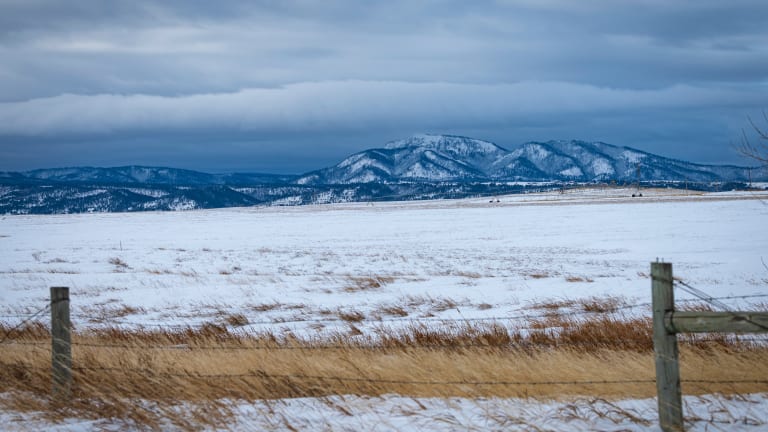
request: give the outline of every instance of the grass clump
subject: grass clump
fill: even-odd
[[[342,289],[346,292],[351,293],[373,290],[380,288],[387,284],[394,282],[395,278],[391,276],[374,275],[372,276],[348,276],[347,278],[348,284]]]
[[[377,396],[391,394],[418,397],[519,397],[556,398],[597,394],[603,398],[654,397],[656,389],[650,319],[626,317],[615,313],[554,314],[518,322],[461,321],[414,323],[394,328],[378,327],[365,333],[354,326],[366,318],[360,311],[335,311],[350,329],[319,338],[297,336],[291,333],[251,332],[232,329],[233,323],[207,323],[197,327],[140,329],[104,328],[75,331],[72,336],[73,396],[62,410],[49,399],[51,342],[47,326],[35,322],[17,329],[0,325],[0,332],[9,336],[0,353],[0,392],[10,395],[0,401],[0,406],[18,411],[42,411],[55,420],[74,414],[87,418],[118,418],[141,429],[163,429],[170,424],[185,430],[224,424],[230,413],[227,401],[256,400],[353,394]],[[733,336],[681,335],[681,370],[686,394],[761,392],[768,369],[766,340]],[[180,414],[179,406],[196,406],[196,414]],[[713,384],[712,381],[740,380],[736,383]],[[232,321],[243,322],[243,317],[231,315]]]

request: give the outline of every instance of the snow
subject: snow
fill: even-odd
[[[78,325],[87,326],[89,310],[108,301],[140,310],[121,319],[133,323],[178,324],[210,322],[220,309],[246,315],[253,323],[319,319],[323,309],[359,310],[369,318],[363,323],[373,326],[382,306],[407,303],[414,297],[425,299],[422,305],[410,307],[408,319],[428,315],[444,318],[506,316],[524,313],[528,304],[544,299],[613,295],[639,302],[650,301],[649,263],[659,257],[674,264],[676,275],[714,296],[744,295],[765,292],[768,276],[762,262],[768,235],[761,227],[768,216],[765,193],[730,193],[691,195],[676,190],[643,190],[643,199],[628,198],[633,190],[605,188],[542,194],[509,195],[490,206],[487,198],[396,203],[360,203],[295,207],[258,207],[179,212],[29,216],[5,216],[0,223],[0,315],[33,310],[46,301],[49,286],[70,286],[74,300],[73,318]],[[351,294],[347,289],[356,277],[387,276],[393,280],[376,289]],[[429,304],[448,298],[459,305],[458,310],[436,311]],[[275,301],[283,307],[255,313],[254,306]],[[285,325],[299,331],[315,332],[300,322]],[[119,269],[108,262],[116,257],[129,265]],[[568,282],[576,276],[593,282]],[[480,309],[482,303],[492,304],[492,309]]]
[[[323,398],[303,398],[248,402],[231,400],[234,410],[231,422],[219,426],[216,430],[250,431],[257,430],[280,431],[311,430],[366,431],[462,431],[468,430],[623,431],[639,432],[659,430],[655,399],[634,399],[610,401],[599,398],[580,398],[562,401],[540,401],[531,399],[501,398],[413,398],[390,395],[379,397],[342,395]],[[731,398],[719,395],[685,396],[683,400],[687,431],[765,431],[767,426],[765,415],[768,410],[768,394],[754,394]],[[0,421],[6,431],[44,430],[58,432],[74,432],[94,430],[132,430],[132,426],[113,419],[98,420],[69,418],[55,424],[44,420],[41,413],[0,412]],[[183,412],[190,407],[179,406],[176,410]],[[169,424],[163,430],[174,430]]]
[[[73,194],[73,198],[86,198],[92,196],[99,195],[107,192],[107,190],[105,189],[95,189],[86,192]]]
[[[383,171],[387,172],[388,168],[377,160],[370,158],[365,155],[360,155],[356,157],[351,157],[346,159],[339,164],[338,167],[348,167],[350,173],[357,173],[364,169],[371,168],[377,168]]]
[[[391,141],[385,145],[385,149],[395,149],[413,146],[419,146],[432,147],[439,143],[443,139],[443,135],[421,134],[413,134],[411,137],[399,140]]]
[[[169,205],[170,209],[175,211],[192,210],[197,208],[197,204],[194,200],[178,199],[174,199]]]
[[[130,177],[134,179],[140,183],[146,183],[152,175],[152,170],[146,168],[140,167],[130,167]],[[159,170],[157,174],[167,174],[167,170]]]
[[[348,181],[350,183],[364,183],[375,182],[381,178],[379,176],[370,171],[367,171],[358,173],[354,176],[350,177]]]
[[[315,174],[311,175],[309,175],[298,179],[297,178],[296,183],[300,185],[310,184],[318,180],[319,176]]]
[[[163,190],[158,189],[140,188],[128,188],[127,190],[133,193],[150,197],[155,198],[161,198],[165,196],[169,195],[169,193]]]
[[[445,135],[417,134],[407,138],[390,142],[385,145],[385,149],[398,149],[408,147],[420,147],[436,149],[442,151],[455,155],[465,155],[476,156],[480,154],[503,152],[498,146],[490,142],[465,137]]]
[[[530,152],[533,161],[542,161],[550,155],[551,153],[547,150],[541,146],[535,145],[530,147]]]
[[[78,329],[107,325],[182,325],[218,321],[222,310],[247,316],[253,328],[287,329],[314,336],[346,325],[329,321],[323,329],[314,328],[307,320],[324,319],[323,310],[357,310],[367,317],[358,327],[365,332],[377,326],[382,305],[406,305],[409,315],[401,323],[431,315],[433,319],[475,318],[525,315],[531,302],[548,299],[614,295],[639,303],[650,302],[649,262],[659,259],[673,263],[675,275],[713,296],[765,294],[768,274],[763,264],[768,234],[763,228],[768,213],[767,192],[693,194],[675,189],[643,190],[644,198],[632,199],[630,189],[597,188],[553,193],[503,196],[490,205],[487,198],[366,204],[362,203],[281,208],[261,207],[179,212],[29,216],[5,216],[0,221],[0,315],[29,314],[47,303],[50,286],[71,286],[72,318]],[[286,399],[268,402],[232,401],[238,406],[232,424],[224,427],[235,430],[283,430],[289,427],[276,421],[284,417],[297,430],[420,430],[429,431],[534,429],[549,430],[657,430],[655,399],[607,401],[597,398],[556,401],[517,399],[410,398],[395,395],[373,398],[346,395],[329,398]],[[700,397],[686,396],[686,415],[697,419],[688,430],[767,430],[768,398],[761,394],[732,398],[714,395]],[[6,430],[123,430],[114,420],[71,419],[53,425],[34,413],[0,411],[0,421]],[[389,276],[392,280],[375,289],[351,292],[355,277]],[[90,316],[108,316],[109,307],[136,307],[135,314],[91,323]],[[448,298],[458,307],[440,311],[433,306]],[[274,309],[258,312],[256,305],[277,304]],[[352,416],[334,408],[342,402]],[[750,301],[728,301],[736,308]],[[570,276],[580,277],[586,282],[568,282]],[[8,325],[19,321],[12,317],[2,317]],[[678,301],[690,297],[677,293]]]
[[[583,173],[580,168],[576,167],[572,167],[567,169],[566,169],[559,172],[558,174],[562,176],[571,177],[579,177],[583,175]]]
[[[594,160],[591,164],[591,170],[596,176],[605,175],[611,175],[615,173],[613,167],[609,161],[605,159],[599,158]]]
[[[621,157],[622,157],[632,164],[636,164],[640,162],[647,157],[646,156],[645,154],[644,154],[629,150],[624,150],[626,151],[622,152]]]
[[[410,166],[402,172],[401,176],[405,178],[410,178],[414,179],[421,178],[427,178],[431,180],[446,180],[453,177],[453,173],[447,171],[438,167],[438,165],[434,164],[427,167],[420,161]]]

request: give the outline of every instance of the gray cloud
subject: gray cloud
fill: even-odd
[[[729,159],[727,142],[768,101],[768,8],[763,1],[613,1],[575,2],[562,0],[490,1],[257,1],[73,1],[25,0],[0,2],[0,142],[7,168],[31,164],[35,155],[23,154],[31,142],[53,147],[60,141],[99,153],[97,142],[108,142],[130,164],[130,142],[135,143],[134,159],[159,160],[187,148],[187,154],[200,154],[200,164],[211,158],[185,144],[191,136],[207,136],[212,147],[223,134],[250,145],[231,145],[232,155],[257,153],[276,163],[282,155],[267,150],[276,145],[328,159],[414,131],[477,133],[508,143],[530,138],[591,138],[664,149],[683,158],[695,142],[712,161]],[[649,125],[665,125],[665,130],[649,133]],[[308,147],[310,142],[322,142],[322,148]]]
[[[635,111],[658,111],[737,106],[758,107],[765,101],[754,89],[712,89],[679,85],[657,90],[637,90],[602,88],[588,85],[556,82],[524,82],[512,84],[488,84],[416,83],[384,81],[332,81],[291,84],[277,88],[247,89],[232,93],[205,94],[173,97],[145,95],[64,95],[19,102],[0,103],[0,134],[17,135],[96,134],[123,133],[137,130],[158,131],[207,130],[261,132],[270,133],[295,131],[327,133],[336,130],[363,130],[385,126],[424,126],[437,128],[505,125],[538,116],[565,116],[579,113],[602,116],[608,113]]]

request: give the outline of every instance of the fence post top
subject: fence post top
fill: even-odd
[[[64,300],[69,301],[69,287],[51,287],[50,292],[52,301],[60,301]]]

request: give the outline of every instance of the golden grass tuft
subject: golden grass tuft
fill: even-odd
[[[73,333],[73,396],[63,408],[50,402],[50,338],[46,326],[33,323],[15,331],[0,353],[0,391],[13,396],[0,400],[0,406],[19,411],[43,411],[54,419],[74,414],[87,418],[118,418],[144,429],[163,429],[169,422],[183,430],[223,424],[229,414],[229,401],[356,394],[371,395],[397,394],[416,397],[516,397],[559,398],[581,395],[609,398],[648,397],[655,396],[654,370],[650,319],[603,314],[554,315],[521,323],[489,322],[417,323],[395,328],[380,327],[366,334],[354,327],[358,316],[348,320],[350,332],[332,334],[322,339],[304,338],[289,334],[245,333],[214,322],[195,328],[139,330],[104,328]],[[721,338],[690,335],[681,338],[681,370],[685,394],[765,392],[765,384],[747,382],[715,384],[684,382],[689,380],[764,380],[768,374],[767,345],[725,335]],[[180,414],[181,403],[196,407],[195,413]],[[11,329],[0,326],[3,335]]]
[[[230,314],[225,317],[225,322],[229,325],[234,327],[243,326],[249,324],[249,320],[246,316],[242,314],[237,313],[235,314]]]
[[[340,311],[338,312],[338,316],[341,320],[349,322],[360,322],[364,320],[366,316],[362,312],[354,310],[350,311]]]
[[[346,280],[350,283],[343,288],[344,291],[350,293],[372,290],[380,288],[385,285],[394,282],[395,278],[391,276],[374,275],[372,276],[348,276]]]
[[[403,306],[397,305],[381,305],[376,311],[382,314],[391,316],[400,317],[405,317],[409,315],[409,313]]]

